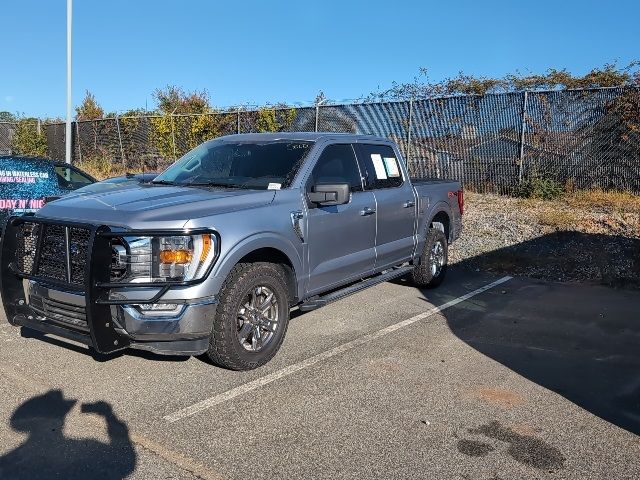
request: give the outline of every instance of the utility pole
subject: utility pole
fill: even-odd
[[[72,123],[71,119],[72,115],[72,6],[73,0],[67,0],[67,99],[66,118],[65,141],[65,160],[67,164],[71,164],[72,148]]]

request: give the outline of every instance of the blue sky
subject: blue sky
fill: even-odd
[[[311,102],[320,89],[332,100],[352,99],[390,85],[392,81],[411,81],[421,67],[426,67],[433,81],[454,75],[461,70],[468,74],[498,76],[515,71],[540,72],[549,67],[564,68],[581,74],[616,58],[623,66],[640,56],[638,37],[639,1],[539,0],[529,2],[480,0],[434,1],[237,0],[233,1],[175,0],[74,0],[74,105],[81,101],[85,90],[91,90],[107,112],[153,106],[152,90],[171,84],[188,90],[207,89],[215,105]],[[2,56],[0,72],[0,109],[36,116],[63,116],[65,111],[66,0],[4,0],[2,7]]]

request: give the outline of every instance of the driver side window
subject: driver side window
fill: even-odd
[[[362,182],[360,173],[353,149],[350,144],[334,144],[326,147],[318,159],[310,177],[310,185],[327,184],[345,183],[349,184],[352,192],[363,191]]]

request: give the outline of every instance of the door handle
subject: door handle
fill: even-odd
[[[365,216],[375,214],[376,210],[369,207],[365,207],[364,209],[360,211],[360,215]]]
[[[408,208],[413,207],[415,206],[415,202],[411,200],[408,200],[410,201],[406,201],[403,205],[403,208]]]

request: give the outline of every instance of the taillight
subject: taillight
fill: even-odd
[[[462,189],[457,191],[457,197],[459,209],[461,216],[464,212],[464,192]]]

